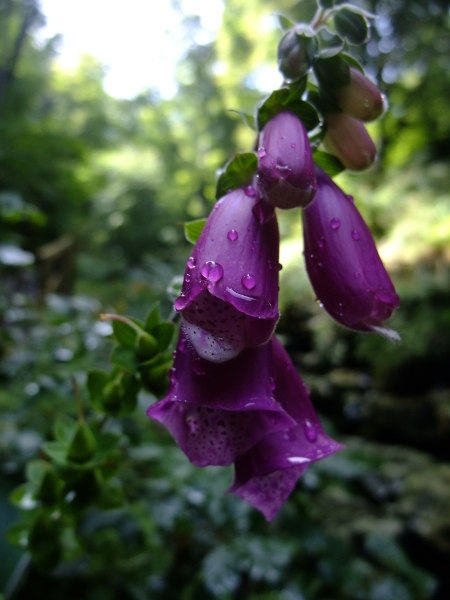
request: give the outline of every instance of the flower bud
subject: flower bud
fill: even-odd
[[[333,94],[339,106],[343,112],[358,120],[367,122],[372,121],[380,117],[384,109],[384,105],[383,96],[375,85],[362,73],[356,68],[350,67],[350,75],[351,79],[349,84],[344,86],[333,89]]]
[[[303,212],[304,252],[307,271],[314,290],[323,308],[339,323],[353,330],[379,333],[393,340],[400,340],[396,332],[384,327],[384,323],[399,305],[399,298],[379,256],[374,241],[368,228],[355,206],[351,197],[346,195],[321,169],[316,168],[318,190],[315,199]]]
[[[278,58],[278,68],[287,81],[294,81],[306,76],[312,64],[317,48],[317,43],[316,38],[306,35],[295,29],[291,29],[284,35],[280,41],[277,52]]]
[[[263,198],[276,207],[287,209],[307,206],[312,200],[317,189],[311,148],[306,129],[300,119],[291,112],[286,111],[278,114],[265,125],[259,137],[258,164],[259,185]]]
[[[363,124],[359,121],[344,113],[330,113],[325,116],[326,128],[326,132],[323,140],[323,144],[326,150],[338,158],[346,168],[357,171],[367,169],[375,160],[377,153],[375,145]]]

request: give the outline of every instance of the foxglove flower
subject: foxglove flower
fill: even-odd
[[[345,113],[331,113],[324,116],[326,127],[323,143],[325,149],[338,158],[346,168],[356,171],[367,169],[375,161],[377,154],[376,147],[363,123]]]
[[[229,465],[261,440],[264,435],[292,427],[294,421],[274,399],[273,384],[275,375],[270,344],[243,351],[239,356],[227,362],[218,364],[199,357],[181,329],[167,396],[150,407],[146,414],[167,427],[183,451],[194,465],[202,467],[208,465]]]
[[[270,342],[275,375],[274,382],[274,392],[275,398],[286,412],[294,420],[294,425],[282,430],[268,433],[248,451],[235,461],[235,479],[228,492],[233,492],[262,512],[268,521],[273,519],[293,489],[298,479],[306,469],[310,463],[327,457],[344,447],[325,434],[311,403],[305,386],[295,369],[287,353],[275,337]]]
[[[256,347],[266,342],[271,337],[279,316],[278,305],[279,231],[273,208],[260,198],[259,194],[252,186],[233,191],[222,198],[216,204],[188,261],[181,294],[175,302],[175,309],[182,314],[182,327],[199,355],[209,361],[222,362],[232,359],[247,347]]]
[[[275,116],[264,126],[259,138],[258,165],[259,184],[262,195],[271,205],[284,209],[305,206],[312,201],[317,188],[311,149],[306,129],[300,119],[291,112],[282,112]]]
[[[350,66],[350,84],[333,89],[333,94],[341,110],[352,117],[361,121],[369,122],[374,120],[382,115],[384,108],[384,102],[382,94],[374,84],[358,69]]]
[[[370,231],[353,203],[353,199],[345,194],[322,170],[316,168],[318,189],[315,200],[303,212],[304,250],[307,272],[318,299],[329,314],[339,323],[356,331],[378,332],[393,340],[400,340],[396,332],[384,327],[384,323],[399,305],[399,298],[380,258]]]

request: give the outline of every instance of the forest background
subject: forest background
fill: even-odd
[[[286,506],[272,525],[238,499],[221,495],[232,480],[228,469],[194,469],[163,431],[144,416],[151,399],[141,393],[136,412],[114,423],[121,436],[122,466],[117,475],[119,494],[111,506],[90,507],[58,538],[58,555],[48,555],[55,541],[45,533],[39,540],[43,561],[29,561],[29,555],[1,540],[0,583],[8,598],[187,599],[314,600],[435,600],[449,598],[450,520],[450,303],[450,60],[450,12],[446,0],[382,0],[363,4],[376,14],[371,39],[358,56],[389,98],[389,111],[369,128],[378,145],[380,160],[368,173],[339,175],[336,182],[355,197],[375,236],[403,303],[390,325],[402,334],[402,345],[344,330],[333,323],[315,302],[302,265],[301,226],[297,210],[282,214],[281,320],[277,331],[311,389],[312,399],[330,434],[347,445],[347,450],[309,469]],[[130,100],[116,99],[104,91],[105,70],[96,58],[84,55],[76,68],[63,70],[56,65],[58,38],[37,43],[35,35],[43,18],[33,0],[1,0],[0,5],[0,451],[0,521],[3,531],[22,518],[27,506],[22,495],[9,500],[10,492],[24,481],[27,461],[42,455],[42,442],[53,438],[53,425],[59,415],[77,415],[72,376],[85,396],[86,370],[108,367],[112,345],[109,326],[97,320],[100,312],[115,312],[143,319],[155,300],[166,317],[173,307],[168,284],[182,274],[190,248],[179,223],[208,215],[214,203],[215,173],[236,152],[250,149],[254,134],[230,108],[250,113],[265,94],[258,87],[268,65],[273,66],[280,32],[270,14],[280,12],[295,20],[309,20],[316,4],[308,0],[225,0],[222,26],[214,39],[204,35],[200,15],[187,13],[182,2],[172,1],[182,16],[179,33],[187,48],[177,67],[177,93],[169,100],[150,89]],[[146,57],[136,57],[134,68],[144,68]],[[20,547],[20,529],[8,537]]]

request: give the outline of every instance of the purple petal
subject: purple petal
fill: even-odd
[[[277,222],[272,209],[266,207],[254,188],[250,187],[233,191],[220,200],[211,214],[188,262],[181,294],[174,306],[182,315],[186,333],[200,355],[214,362],[223,362],[237,356],[244,348],[257,346],[267,341],[273,332],[278,318],[278,272],[279,236]]]
[[[275,370],[275,397],[283,408],[295,420],[295,425],[280,431],[268,433],[254,446],[235,462],[235,480],[228,491],[235,493],[258,509],[271,521],[291,492],[297,480],[310,463],[325,458],[344,447],[327,436],[313,408],[304,384],[293,366],[287,353],[275,337],[270,343],[272,347]]]
[[[260,135],[258,155],[259,159],[258,170],[261,191],[264,198],[274,206],[287,209],[301,206],[305,207],[313,200],[317,187],[311,148],[306,129],[300,119],[291,112],[282,112],[271,119],[264,127]]]
[[[230,464],[257,443],[266,434],[292,426],[293,422],[273,396],[271,375],[273,371],[271,346],[267,344],[258,348],[245,350],[240,356],[221,365],[200,358],[181,330],[177,348],[169,391],[166,398],[152,405],[147,412],[148,416],[165,425],[193,464],[198,466]]]
[[[387,334],[383,324],[399,305],[399,298],[379,256],[371,233],[350,197],[346,196],[324,172],[317,168],[317,179],[319,187],[315,199],[303,212],[303,220],[305,259],[308,274],[316,295],[327,312],[337,321],[347,327],[360,331],[376,331]]]

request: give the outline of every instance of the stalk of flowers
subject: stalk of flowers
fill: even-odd
[[[167,427],[190,461],[198,466],[235,464],[235,480],[229,491],[235,493],[261,511],[268,520],[272,520],[293,489],[297,480],[311,462],[324,458],[343,447],[326,435],[313,409],[305,387],[286,353],[276,338],[257,348],[246,349],[236,357],[224,363],[217,363],[201,358],[181,329],[167,396],[150,407],[146,414]]]
[[[222,362],[232,359],[246,348],[256,347],[268,341],[272,335],[278,320],[279,236],[277,221],[272,207],[261,198],[259,193],[252,185],[230,192],[217,202],[188,260],[181,294],[175,302],[175,309],[181,314],[184,333],[200,356],[212,362]]]

